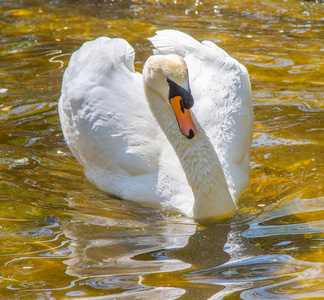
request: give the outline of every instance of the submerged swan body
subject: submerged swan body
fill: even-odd
[[[102,37],[86,43],[73,54],[63,77],[62,93],[59,103],[59,114],[64,135],[68,145],[75,157],[84,168],[87,179],[100,189],[128,200],[158,202],[164,205],[171,206],[193,218],[222,218],[232,215],[235,211],[235,201],[249,184],[249,164],[253,125],[253,115],[250,82],[247,69],[210,41],[199,42],[186,34],[173,30],[158,31],[151,40],[154,46],[154,53],[145,63],[142,75],[134,71],[134,50],[125,40]]]

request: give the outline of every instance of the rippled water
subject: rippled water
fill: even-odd
[[[320,1],[256,1],[250,0],[216,1],[139,1],[5,0],[0,3],[0,241],[0,299],[62,299],[95,297],[93,299],[157,299],[324,299],[324,248],[323,219],[324,145],[323,141],[324,113],[324,4]],[[212,224],[200,224],[161,207],[146,207],[130,201],[116,199],[96,189],[86,180],[82,169],[71,155],[64,141],[57,114],[57,105],[63,72],[71,55],[83,42],[103,35],[126,38],[137,51],[136,67],[139,72],[151,50],[147,37],[164,28],[173,28],[187,32],[199,40],[209,39],[215,42],[247,67],[250,73],[254,97],[255,127],[251,163],[251,186],[239,201],[240,211],[232,219]]]

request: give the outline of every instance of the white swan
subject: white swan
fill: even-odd
[[[155,48],[153,56],[149,57],[143,68],[143,76],[134,71],[134,50],[125,40],[102,37],[86,43],[73,54],[63,77],[62,94],[59,101],[59,115],[64,135],[70,149],[84,169],[87,179],[100,189],[128,200],[157,202],[174,207],[190,217],[197,218],[223,218],[231,215],[236,211],[235,201],[249,184],[249,163],[253,124],[253,117],[250,82],[247,69],[210,41],[199,42],[186,34],[173,30],[158,31],[151,40]]]

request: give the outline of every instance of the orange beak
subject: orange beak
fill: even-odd
[[[189,109],[184,108],[182,96],[176,96],[172,98],[171,97],[170,101],[176,116],[180,129],[183,135],[190,139],[194,137],[196,133],[196,128],[191,116],[190,111]]]

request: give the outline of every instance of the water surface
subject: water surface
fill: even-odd
[[[324,295],[324,248],[323,219],[324,146],[323,139],[324,117],[324,6],[321,1],[224,1],[139,1],[5,0],[0,3],[0,269],[0,296],[4,299],[117,299],[237,299],[322,299]],[[69,151],[64,141],[57,114],[57,103],[60,93],[62,75],[71,54],[84,42],[103,35],[126,38],[136,50],[136,68],[139,72],[152,49],[147,38],[163,28],[179,29],[200,40],[212,40],[245,65],[250,73],[253,91],[255,126],[251,160],[251,185],[239,201],[239,212],[232,219],[212,224],[200,224],[165,208],[144,206],[130,201],[117,199],[98,190],[88,183],[81,168]]]

